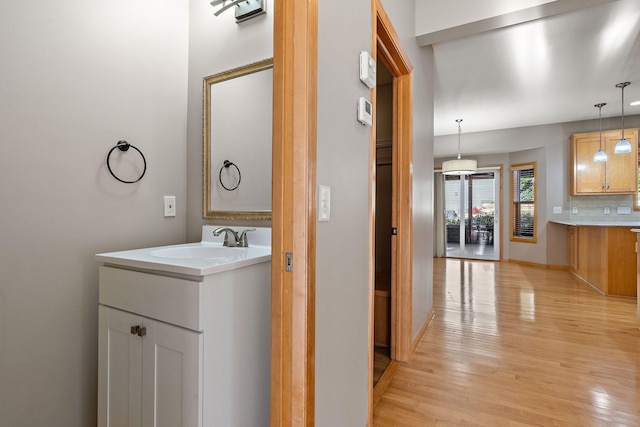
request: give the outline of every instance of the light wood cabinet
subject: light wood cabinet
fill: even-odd
[[[614,154],[615,146],[621,137],[621,130],[602,131],[602,149],[608,154],[608,161],[599,163],[594,162],[594,155],[600,148],[600,136],[598,132],[575,134],[570,137],[571,159],[571,167],[570,186],[572,195],[604,194],[634,194],[637,190],[637,176],[638,162],[637,158],[638,146],[638,129],[625,129],[625,137],[630,143],[632,147],[632,152],[627,154]]]
[[[574,226],[567,226],[568,242],[568,258],[569,266],[572,271],[577,271],[579,266],[578,261],[578,227]]]
[[[580,278],[604,294],[608,295],[636,297],[636,275],[637,271],[635,247],[636,237],[627,227],[583,226],[568,226],[569,244],[568,248],[570,269]]]

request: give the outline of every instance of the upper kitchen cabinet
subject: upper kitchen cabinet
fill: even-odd
[[[571,159],[571,195],[606,194],[635,194],[637,190],[637,178],[638,162],[637,158],[638,146],[638,129],[625,129],[624,136],[630,143],[632,147],[632,152],[627,154],[614,154],[614,147],[621,137],[621,130],[602,131],[602,148],[608,155],[608,161],[598,163],[594,162],[594,155],[600,148],[599,132],[575,134],[570,137]]]

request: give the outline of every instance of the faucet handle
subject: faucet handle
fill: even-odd
[[[242,247],[248,247],[248,240],[247,235],[246,233],[250,231],[254,231],[257,229],[253,228],[251,229],[246,229],[242,231],[239,237],[239,246]]]

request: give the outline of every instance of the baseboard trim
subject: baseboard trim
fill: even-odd
[[[412,358],[416,351],[419,344],[427,330],[430,324],[434,317],[434,315],[433,311],[432,311],[421,328],[416,337],[411,347],[410,358]]]
[[[387,367],[374,387],[373,392],[373,407],[375,407],[381,399],[384,393],[391,382],[394,374],[397,369],[399,362],[392,360]]]
[[[512,263],[517,264],[535,267],[547,269],[558,270],[569,270],[569,266],[537,263],[527,261],[512,259],[505,259],[504,262]]]

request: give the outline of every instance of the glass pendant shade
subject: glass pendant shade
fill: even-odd
[[[469,159],[461,159],[460,147],[461,127],[462,118],[455,121],[458,123],[458,150],[457,159],[452,160],[444,161],[442,165],[442,175],[468,175],[476,173],[477,169],[477,161]]]
[[[605,151],[600,150],[595,154],[594,158],[594,162],[605,162],[609,159]]]
[[[622,136],[620,140],[616,145],[614,150],[615,154],[624,154],[631,153],[632,149],[631,145],[624,137],[624,88],[630,84],[630,82],[624,82],[616,85],[616,87],[621,88],[622,98]]]
[[[632,149],[631,145],[627,140],[623,138],[616,144],[614,151],[617,154],[622,154],[631,153]]]

